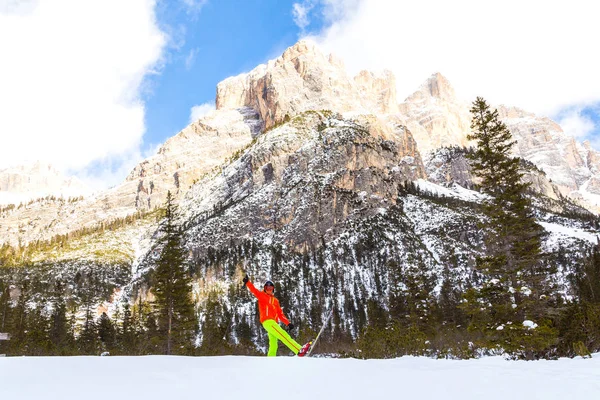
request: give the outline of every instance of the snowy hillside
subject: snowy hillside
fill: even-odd
[[[600,397],[600,353],[590,359],[560,359],[556,361],[509,362],[499,357],[463,361],[408,357],[386,360],[371,360],[279,357],[274,359],[263,357],[201,357],[197,358],[153,356],[143,357],[0,358],[0,393],[3,399],[25,399],[66,400],[83,398],[87,400],[122,399],[158,400],[167,398],[181,400],[206,398],[217,399],[247,399],[281,397],[287,400],[304,399],[422,399],[467,400],[542,399],[546,400],[591,399]]]

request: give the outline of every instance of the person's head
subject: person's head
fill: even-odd
[[[273,294],[274,290],[274,285],[272,281],[268,280],[267,280],[264,285],[264,291],[269,294]]]

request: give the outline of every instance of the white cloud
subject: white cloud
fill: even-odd
[[[292,13],[295,24],[303,31],[310,23],[309,18],[309,13],[314,6],[312,1],[305,1],[301,3],[293,3]]]
[[[188,71],[191,69],[195,62],[196,57],[199,51],[199,49],[197,48],[193,48],[195,49],[190,50],[185,60],[185,67]]]
[[[590,118],[582,114],[582,109],[571,109],[561,115],[557,121],[563,130],[568,134],[578,138],[585,138],[592,133],[593,133],[596,128],[594,121]]]
[[[600,14],[600,2],[585,0],[560,1],[508,0],[501,2],[483,2],[479,0],[430,0],[408,1],[364,0],[322,0],[324,15],[332,22],[325,30],[311,37],[327,51],[332,51],[343,58],[350,72],[357,72],[361,69],[391,69],[396,75],[399,101],[410,95],[431,73],[440,72],[449,78],[460,96],[469,101],[479,94],[493,104],[510,104],[544,115],[556,116],[562,110],[576,106],[584,106],[600,101],[600,59],[596,51],[600,28],[596,17]]]
[[[203,7],[208,3],[208,0],[181,0],[185,6],[189,14],[198,14]]]
[[[191,108],[189,122],[191,123],[195,122],[202,117],[215,110],[215,104],[213,103],[204,103],[200,105],[196,105]]]
[[[37,1],[27,0],[27,6],[18,10],[0,7],[0,113],[0,134],[3,142],[0,148],[0,167],[31,162],[39,159],[49,161],[61,170],[82,171],[92,165],[112,165],[115,171],[128,160],[139,158],[144,130],[144,105],[139,95],[144,78],[159,69],[167,38],[158,28],[154,12],[155,0],[105,0],[91,1],[69,0]],[[8,2],[0,0],[0,4],[5,5],[15,1]]]
[[[323,6],[322,11],[324,17],[327,22],[336,22],[336,21],[351,17],[351,15],[357,11],[362,1],[363,0],[321,0],[322,6]]]
[[[4,14],[23,15],[27,14],[34,10],[37,5],[39,0],[0,0],[0,14]]]

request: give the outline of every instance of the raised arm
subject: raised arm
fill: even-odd
[[[261,297],[263,295],[262,294],[253,284],[249,279],[247,275],[246,275],[243,281],[244,281],[244,283],[250,291],[257,299]]]

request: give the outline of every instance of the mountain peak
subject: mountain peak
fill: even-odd
[[[314,42],[304,39],[299,41],[285,50],[282,55],[281,58],[285,60],[289,60],[297,57],[302,54],[311,55],[316,55],[324,57],[324,54],[318,47]]]
[[[293,116],[304,111],[326,109],[338,112],[350,111],[364,113],[388,113],[397,111],[397,106],[394,75],[389,72],[378,74],[362,72],[355,78],[349,77],[342,61],[334,55],[327,55],[313,42],[302,40],[285,50],[281,56],[257,67],[248,73],[225,79],[217,85],[216,109],[228,109],[244,107],[250,107],[258,112],[267,129],[284,120],[286,115]]]
[[[450,83],[448,79],[440,73],[436,72],[429,77],[425,82],[422,87],[428,92],[430,96],[445,100],[451,100],[456,98],[455,92],[453,87]]]

